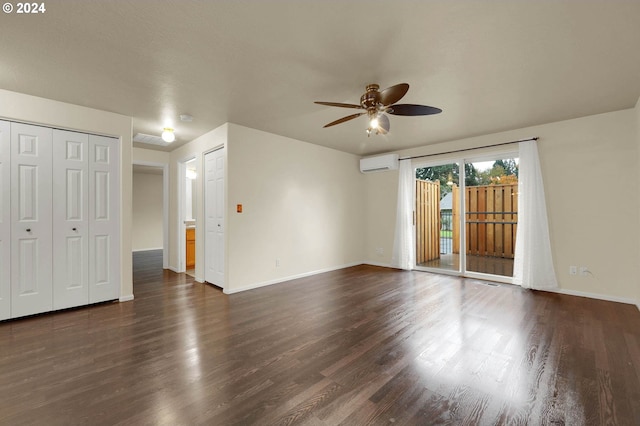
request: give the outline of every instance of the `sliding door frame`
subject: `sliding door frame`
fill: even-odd
[[[414,217],[414,245],[416,240],[417,226],[415,222],[416,190],[416,186],[415,171],[420,168],[440,166],[450,164],[457,163],[459,170],[458,174],[459,178],[459,198],[460,212],[459,216],[460,242],[459,266],[458,270],[454,270],[428,267],[417,265],[417,256],[415,256],[414,265],[415,270],[441,274],[458,276],[510,284],[515,284],[513,277],[470,271],[466,270],[466,209],[464,196],[466,192],[465,177],[465,164],[469,163],[487,161],[495,161],[498,159],[510,157],[515,158],[519,156],[517,148],[514,150],[513,147],[510,148],[483,150],[476,155],[463,156],[457,157],[448,156],[425,162],[418,162],[412,164],[414,181],[413,195]]]

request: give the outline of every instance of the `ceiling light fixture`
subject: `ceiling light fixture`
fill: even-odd
[[[366,131],[368,137],[373,133],[377,134],[384,133],[381,125],[379,117],[383,114],[380,112],[376,112],[372,110],[368,112],[370,119],[369,126]]]
[[[164,141],[168,143],[175,141],[175,137],[174,130],[173,128],[165,127],[163,131],[161,136]]]

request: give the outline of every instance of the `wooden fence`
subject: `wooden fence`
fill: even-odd
[[[466,234],[466,253],[472,255],[514,258],[515,240],[517,227],[518,197],[518,185],[513,183],[508,185],[491,185],[466,187],[464,197],[466,216],[465,220]],[[454,235],[454,240],[458,237]]]
[[[506,185],[492,185],[465,187],[464,199],[465,207],[466,254],[472,255],[514,258],[518,205],[518,183]],[[440,181],[435,182],[416,180],[416,260],[418,264],[440,258],[440,231],[441,227],[440,204]],[[452,186],[452,241],[453,253],[460,253],[460,212],[459,189],[456,184]]]
[[[418,180],[416,182],[416,215],[415,219],[416,227],[416,260],[417,264],[440,258],[440,181],[435,182]]]

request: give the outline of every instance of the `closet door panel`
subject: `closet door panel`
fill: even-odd
[[[88,251],[89,228],[88,223],[88,164],[89,136],[82,133],[54,130],[53,135],[53,206],[53,245],[54,249],[53,276],[53,309],[64,309],[89,304]]]
[[[12,318],[51,310],[53,295],[51,279],[52,273],[52,129],[11,122],[11,280]]]
[[[10,212],[10,196],[11,192],[10,181],[10,123],[6,121],[0,121],[0,320],[11,318],[11,281],[10,268],[11,258],[10,235],[11,231]]]
[[[120,298],[120,266],[119,247],[120,243],[119,202],[119,139],[90,135],[89,140],[89,281],[89,302],[93,303]]]

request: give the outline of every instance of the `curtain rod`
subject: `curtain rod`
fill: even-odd
[[[423,155],[400,158],[399,161],[436,156],[454,153],[476,150],[484,148],[513,144],[527,141],[536,140],[536,141],[540,138],[536,137],[529,138],[507,142],[499,143],[477,147],[462,149],[454,150],[450,151],[431,154],[427,154]]]

